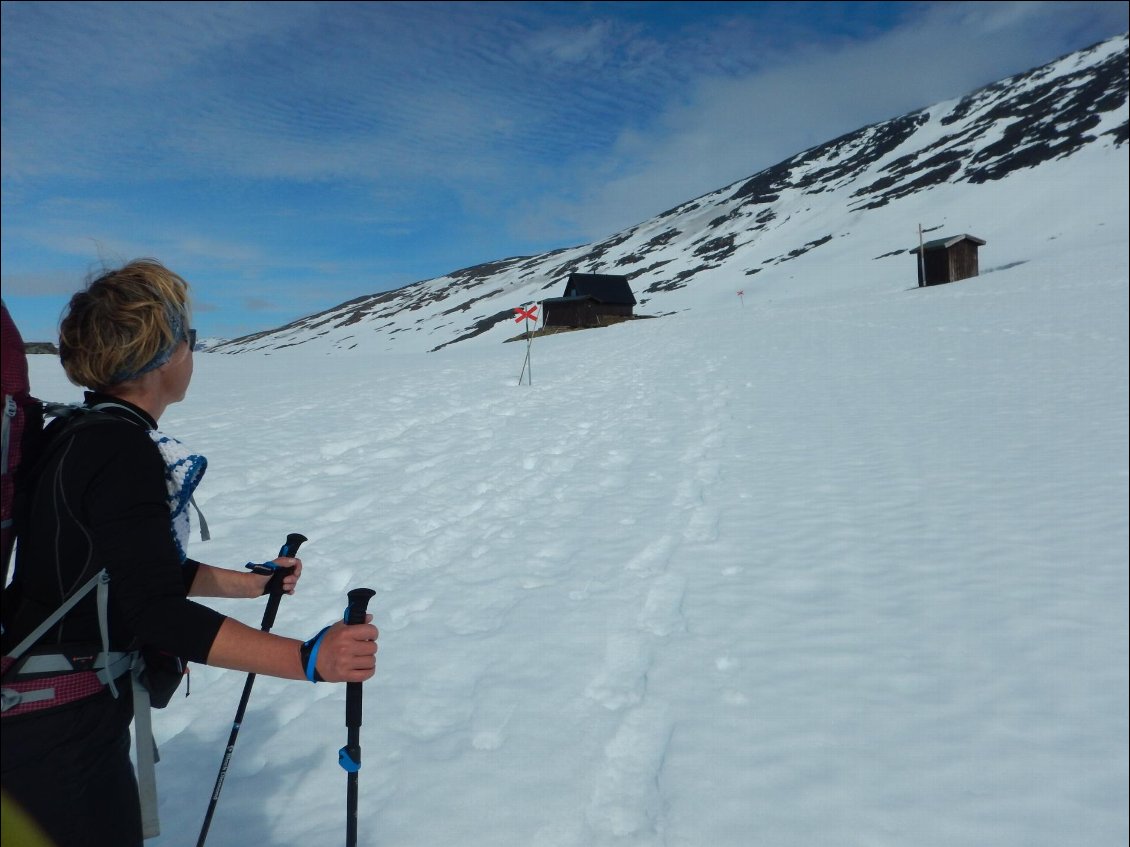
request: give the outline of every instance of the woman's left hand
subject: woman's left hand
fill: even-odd
[[[302,563],[300,559],[288,557],[279,557],[272,561],[280,567],[293,567],[293,571],[284,578],[283,583],[283,587],[284,593],[291,595],[295,593],[296,587],[302,571]]]
[[[285,576],[282,583],[284,594],[294,595],[302,569],[301,559],[281,556],[273,560],[273,564],[281,568],[293,567],[293,571]],[[261,596],[266,592],[269,581],[273,578],[273,574],[266,574],[250,573],[250,578],[254,580],[257,590],[253,596]]]

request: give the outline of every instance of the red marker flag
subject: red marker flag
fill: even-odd
[[[515,308],[516,317],[515,318],[515,322],[521,322],[524,320],[532,320],[537,321],[537,304],[533,304],[528,310],[521,307]]]

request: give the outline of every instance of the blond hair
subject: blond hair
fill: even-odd
[[[72,297],[61,321],[59,340],[60,357],[67,376],[74,384],[101,391],[135,376],[186,335],[189,315],[188,285],[182,278],[153,259],[137,259],[118,269],[103,272]]]

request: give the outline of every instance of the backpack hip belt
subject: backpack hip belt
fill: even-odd
[[[125,671],[130,671],[137,739],[137,778],[144,839],[152,838],[160,833],[157,805],[155,765],[159,758],[152,733],[149,693],[140,680],[144,665],[138,650],[126,653],[109,650],[109,636],[107,619],[109,574],[104,568],[73,594],[50,616],[3,658],[3,676],[14,670],[17,680],[2,687],[2,717],[13,717],[81,699],[108,687],[115,699],[120,696],[115,681]],[[17,669],[18,660],[77,603],[91,591],[95,591],[102,645],[90,669],[19,682],[18,677],[65,663],[73,669],[72,658],[60,653],[29,656]]]
[[[108,686],[116,698],[119,694],[114,680],[136,665],[137,652],[110,651],[107,620],[109,574],[103,569],[69,597],[61,606],[3,658],[2,715],[9,717],[69,703],[95,693]],[[79,659],[61,650],[41,653],[24,657],[25,653],[76,604],[91,591],[95,591],[103,645],[94,655]]]
[[[6,680],[2,689],[2,714],[5,719],[68,704],[100,692],[112,682],[131,670],[137,658],[137,652],[112,652],[98,655],[87,670],[76,670],[65,653],[39,654],[28,658]],[[3,675],[9,676],[9,670],[17,661],[6,655],[3,660]]]

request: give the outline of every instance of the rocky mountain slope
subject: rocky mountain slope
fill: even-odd
[[[794,296],[817,277],[828,293],[846,289],[900,290],[914,285],[914,260],[906,254],[917,242],[919,224],[928,233],[972,232],[989,241],[981,270],[1023,262],[1034,241],[1056,235],[1033,232],[1024,207],[1008,197],[1059,207],[1066,231],[1086,212],[1094,194],[1081,177],[1109,167],[1124,180],[1128,129],[1128,54],[1126,34],[953,100],[869,126],[805,151],[745,179],[695,199],[597,243],[487,263],[383,293],[361,297],[282,327],[220,344],[213,352],[276,351],[299,345],[335,351],[358,348],[403,352],[434,351],[471,341],[496,343],[514,337],[514,307],[560,295],[570,272],[626,274],[640,303],[636,314],[665,315],[708,302],[733,302],[735,290],[743,290],[743,302]],[[1032,183],[1023,191],[994,192],[994,185]]]

